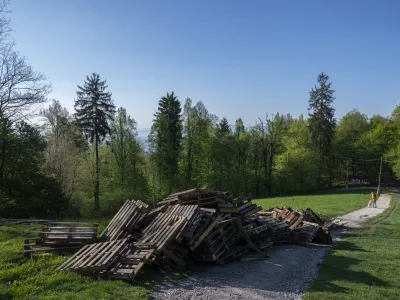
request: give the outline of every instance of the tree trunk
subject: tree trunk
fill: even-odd
[[[98,211],[99,207],[99,161],[98,144],[98,140],[96,136],[95,143],[95,149],[96,163],[95,161],[96,167],[96,171],[95,186],[94,199],[95,203],[95,207]]]
[[[319,158],[319,165],[318,170],[317,185],[317,189],[320,189],[321,185],[321,181],[322,165],[322,152],[320,149]]]

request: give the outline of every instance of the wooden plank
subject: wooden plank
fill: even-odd
[[[207,229],[207,230],[203,232],[203,233],[190,249],[193,251],[198,247],[207,236],[216,226],[221,220],[222,219],[222,215],[218,215],[216,218]]]
[[[151,256],[155,250],[151,247],[135,244],[131,244],[120,257],[116,259],[110,267],[102,274],[107,277],[111,278],[128,279],[132,279],[139,271]],[[143,257],[138,263],[135,259],[131,259],[128,257],[134,257],[139,255]]]

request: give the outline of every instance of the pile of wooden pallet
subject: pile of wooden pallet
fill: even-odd
[[[308,208],[305,210],[295,210],[289,207],[284,207],[280,208],[275,208],[271,209],[263,214],[268,214],[275,219],[285,223],[288,225],[291,232],[291,240],[295,243],[301,244],[306,246],[313,244],[331,244],[332,240],[329,229],[325,224],[329,224],[331,222],[326,218],[320,216]]]
[[[78,249],[87,244],[95,242],[97,239],[98,224],[92,225],[88,223],[60,222],[49,222],[44,226],[43,226],[40,232],[37,232],[38,237],[32,238],[26,238],[24,241],[24,254],[25,256],[37,253],[50,252],[64,252]]]
[[[260,226],[267,226],[267,233],[270,241],[274,243],[274,244],[278,244],[291,243],[291,236],[290,229],[287,223],[279,220],[273,217],[270,213],[266,212],[259,212],[252,216],[254,223]]]
[[[101,235],[101,242],[84,246],[74,255],[63,263],[58,269],[75,271],[85,274],[94,274],[108,278],[118,278],[133,279],[146,262],[162,271],[169,271],[186,266],[194,261],[224,264],[242,257],[248,252],[253,251],[262,256],[266,254],[265,250],[273,244],[287,243],[299,238],[312,242],[321,234],[311,224],[315,224],[299,218],[301,214],[289,209],[277,209],[262,213],[260,208],[249,199],[239,198],[232,199],[229,194],[210,190],[193,189],[171,195],[159,203],[157,208],[151,209],[142,201],[127,200],[105,229]],[[311,232],[314,236],[310,241]]]
[[[224,193],[223,193],[209,189],[201,189],[195,188],[197,189],[193,189],[177,193],[171,195],[162,201],[157,204],[160,206],[166,204],[172,205],[176,204],[191,205],[197,205],[201,207],[209,207],[215,206],[219,203],[224,203]]]

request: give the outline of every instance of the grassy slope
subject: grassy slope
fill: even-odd
[[[0,299],[74,299],[148,299],[151,293],[148,282],[137,280],[130,284],[122,281],[106,280],[96,280],[89,277],[83,277],[77,274],[68,272],[55,272],[55,270],[66,258],[61,256],[51,255],[39,259],[24,258],[22,254],[24,237],[32,236],[32,232],[37,231],[40,227],[18,225],[20,226],[0,226]]]
[[[268,209],[277,206],[279,207],[284,206],[289,206],[293,208],[300,209],[310,208],[318,213],[331,217],[342,215],[359,209],[366,206],[370,198],[370,190],[355,190],[354,191],[344,192],[339,192],[332,194],[325,194],[301,196],[281,197],[256,200],[252,201],[266,209]]]
[[[332,249],[320,267],[319,278],[314,281],[310,292],[306,295],[305,299],[311,300],[328,299],[399,299],[400,295],[400,204],[400,196],[393,196],[391,206],[382,214],[365,223],[361,228],[354,229],[344,235],[342,240]]]
[[[22,226],[0,226],[0,299],[123,299],[147,299],[151,293],[151,286],[144,276],[138,276],[132,284],[121,281],[95,280],[89,277],[83,277],[74,273],[64,272],[55,273],[55,269],[67,258],[53,255],[33,260],[22,256],[23,238],[33,236],[32,233],[40,227]],[[360,208],[366,205],[369,198],[369,191],[354,191],[350,193],[340,193],[328,195],[320,195],[273,198],[254,201],[266,208],[277,206],[290,206],[294,208],[303,208],[310,207],[316,211],[329,216],[340,215]],[[99,226],[103,227],[107,222],[103,221]]]

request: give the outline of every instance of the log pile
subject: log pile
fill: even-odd
[[[274,244],[296,242],[326,242],[325,232],[320,224],[308,221],[315,217],[310,210],[305,213],[287,208],[261,212],[261,207],[244,198],[231,198],[229,194],[210,190],[193,189],[171,195],[159,203],[157,208],[151,209],[141,201],[127,200],[103,232],[99,243],[86,245],[61,265],[57,270],[69,270],[85,274],[95,274],[101,277],[130,279],[134,278],[144,264],[148,263],[163,271],[172,271],[177,268],[182,268],[193,262],[201,262],[223,264],[239,259],[249,252],[254,252],[266,258],[266,249]]]

